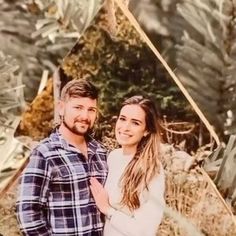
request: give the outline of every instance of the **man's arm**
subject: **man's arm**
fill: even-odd
[[[18,197],[16,205],[17,218],[20,225],[20,228],[23,234],[28,236],[31,235],[39,235],[46,236],[51,235],[51,233],[47,226],[47,223],[45,215],[47,209],[46,208],[47,197],[48,191],[48,187],[50,179],[50,168],[46,159],[37,149],[34,149],[30,157],[30,160],[21,177],[19,189]]]

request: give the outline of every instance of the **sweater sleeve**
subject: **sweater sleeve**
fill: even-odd
[[[146,197],[145,201],[141,202],[141,205],[139,209],[135,210],[133,214],[131,215],[126,214],[122,211],[111,208],[109,215],[110,225],[113,227],[123,235],[126,236],[152,236],[156,235],[158,227],[161,222],[163,216],[164,206],[165,205],[164,200],[164,193],[165,187],[164,172],[162,166],[161,169],[160,174],[152,180],[150,184],[148,193]]]
[[[23,235],[40,235],[47,236],[51,235],[51,233],[47,226],[44,209],[46,209],[47,197],[47,193],[49,184],[50,176],[48,169],[48,165],[47,161],[39,151],[35,149],[32,153],[28,165],[25,169],[21,177],[18,199],[16,204],[16,208],[17,218]]]

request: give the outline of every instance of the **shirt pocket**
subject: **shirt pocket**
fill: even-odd
[[[53,179],[56,180],[62,180],[60,181],[66,180],[70,180],[75,179],[82,178],[87,176],[87,174],[83,165],[84,164],[75,164],[73,165],[69,165],[61,166],[57,169],[55,178]]]
[[[88,174],[86,173],[84,168],[82,164],[73,164],[75,165],[66,166],[68,165],[58,167],[55,172],[55,176],[53,178],[51,182],[50,188],[51,196],[54,202],[60,202],[58,203],[64,202],[69,204],[68,202],[72,201],[72,199],[76,199],[81,200],[88,199]]]

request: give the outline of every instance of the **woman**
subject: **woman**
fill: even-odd
[[[91,191],[94,197],[96,204],[100,210],[106,217],[104,232],[104,236],[119,236],[123,235],[130,236],[155,236],[163,215],[164,201],[164,191],[165,187],[164,180],[164,172],[160,160],[160,127],[158,121],[158,114],[153,102],[140,96],[133,96],[125,101],[122,107],[116,124],[115,131],[116,138],[121,147],[112,151],[109,155],[108,160],[109,171],[105,186],[105,190],[102,186],[95,178],[91,178]]]

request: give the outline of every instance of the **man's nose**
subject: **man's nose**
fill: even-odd
[[[84,110],[81,110],[80,114],[81,118],[86,119],[88,119],[89,115],[89,111],[86,109],[82,109]]]

